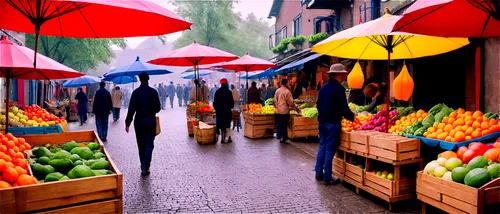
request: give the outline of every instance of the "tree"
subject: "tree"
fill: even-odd
[[[175,47],[178,48],[191,44],[195,40],[201,44],[213,47],[241,56],[248,52],[253,56],[267,59],[272,55],[268,48],[267,39],[271,32],[267,23],[263,20],[258,18],[253,14],[248,15],[244,20],[240,14],[233,11],[233,5],[237,2],[234,0],[229,0],[225,1],[217,0],[195,1],[183,0],[170,0],[170,2],[177,7],[176,12],[184,18],[193,22],[192,30],[184,31],[182,35],[175,43]]]
[[[111,60],[115,55],[113,50],[113,46],[116,45],[121,48],[126,48],[126,42],[124,38],[114,39],[81,39],[46,36],[40,36],[38,44],[38,52],[42,54],[78,71],[85,72],[90,69],[96,68],[100,62],[103,62],[109,64]],[[27,33],[26,38],[26,46],[34,50],[35,36]]]

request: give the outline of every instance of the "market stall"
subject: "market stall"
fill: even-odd
[[[204,102],[198,101],[199,102],[189,104],[186,110],[187,125],[188,131],[188,135],[191,137],[195,136],[195,131],[194,127],[196,127],[198,122],[203,122],[207,124],[211,124],[213,122],[214,116],[215,111],[214,110],[210,105]]]
[[[261,104],[248,104],[248,111],[243,112],[244,126],[244,136],[251,139],[263,138],[272,137],[275,132],[276,128],[275,122],[275,116],[276,110],[273,105],[267,105],[263,107]]]
[[[2,185],[0,192],[0,213],[31,213],[36,212],[59,213],[84,212],[99,213],[122,213],[123,177],[94,131],[77,132],[41,135],[27,135],[14,141],[25,148],[24,157],[28,159],[23,162],[12,162],[19,174],[14,173],[4,168],[2,173],[4,181],[0,181]],[[27,171],[18,170],[18,166],[22,166]],[[15,139],[8,133],[7,138]],[[4,182],[9,180],[12,184]]]
[[[318,137],[318,122],[316,117],[318,113],[316,108],[317,92],[307,92],[303,94],[297,99],[293,102],[301,109],[301,113],[299,114],[295,111],[290,112],[291,115],[288,130],[288,138],[292,139],[314,137]]]

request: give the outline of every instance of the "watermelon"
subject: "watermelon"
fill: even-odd
[[[478,168],[483,168],[488,165],[488,162],[486,158],[482,156],[478,156],[470,160],[470,161],[467,166],[468,169],[471,170]]]
[[[490,176],[490,177],[492,180],[500,177],[500,164],[493,164],[487,167],[488,173]]]
[[[480,187],[487,183],[489,180],[489,175],[487,170],[483,168],[476,168],[472,170],[465,176],[464,183],[465,185],[475,187]]]
[[[465,176],[467,175],[470,170],[464,167],[456,167],[452,172],[452,179],[454,182],[463,183],[464,181]]]

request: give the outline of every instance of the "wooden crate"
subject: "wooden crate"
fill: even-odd
[[[338,174],[343,175],[345,174],[345,171],[346,165],[344,160],[337,157],[334,157],[333,162],[333,171],[337,172]]]
[[[275,115],[257,114],[250,114],[247,112],[246,112],[242,115],[244,115],[244,119],[245,123],[247,123],[251,125],[275,125]]]
[[[360,184],[363,184],[364,176],[364,170],[356,166],[349,163],[345,163],[345,176]]]
[[[211,128],[207,129],[201,129],[197,126],[195,126],[194,129],[194,133],[196,141],[200,144],[212,144],[216,143],[215,128],[215,126]]]
[[[342,150],[346,150],[350,149],[350,134],[346,132],[342,131],[341,132],[340,137],[340,141],[339,148],[344,149]]]
[[[261,138],[273,137],[273,135],[275,131],[275,126],[274,124],[270,125],[252,125],[248,123],[245,123],[244,128],[244,136],[252,139]]]
[[[301,116],[291,116],[290,118],[288,130],[288,138],[293,139],[297,138],[310,137],[318,137],[319,132],[318,129],[318,123],[317,119],[313,118],[309,118]]]
[[[368,143],[369,137],[371,132],[365,131],[356,131],[349,133],[349,149],[355,151],[367,154],[368,152]]]
[[[98,202],[74,206],[52,210],[49,211],[37,212],[39,214],[65,214],[69,213],[74,214],[86,214],[90,213],[95,214],[103,214],[116,213],[117,208],[123,206],[123,203],[121,199],[113,199],[109,200]]]
[[[415,192],[415,179],[404,177],[399,180],[393,180],[393,181],[386,179],[382,178],[371,172],[367,172],[365,175],[365,185],[390,197],[398,196]]]
[[[421,171],[417,173],[417,198],[424,203],[429,204],[442,210],[451,213],[482,213],[486,211],[484,206],[498,204],[500,203],[500,177],[486,184],[479,188],[470,187],[456,182],[444,180],[425,174]]]
[[[64,144],[70,141],[74,140],[78,142],[99,142],[101,145],[101,150],[106,156],[111,166],[111,170],[117,174],[100,176],[45,183],[34,185],[17,187],[0,190],[0,213],[23,213],[27,212],[32,213],[40,210],[47,211],[57,210],[63,207],[70,210],[71,206],[80,205],[86,205],[100,201],[113,200],[120,200],[119,204],[114,206],[112,213],[122,213],[122,207],[121,202],[123,194],[123,176],[114,163],[111,157],[104,147],[94,131],[81,131],[79,132],[70,132],[55,134],[33,135],[28,135],[22,136],[27,142],[33,146],[51,144]],[[96,209],[101,205],[93,207]]]
[[[373,135],[369,136],[368,150],[368,154],[371,155],[384,158],[395,161],[399,161],[420,158],[420,144],[419,139],[413,138],[408,138],[390,134],[380,134],[378,135]]]

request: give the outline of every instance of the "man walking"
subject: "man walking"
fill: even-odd
[[[262,84],[260,88],[259,87],[260,96],[261,94],[262,103],[260,103],[264,105],[265,100],[267,100],[266,95],[267,97],[267,89],[265,84]]]
[[[214,97],[215,93],[218,89],[215,83],[211,89],[210,87],[210,96],[209,94],[210,98],[209,96],[210,102],[214,103],[212,102],[214,102]]]
[[[339,144],[340,139],[341,123],[342,119],[344,118],[351,121],[355,120],[354,114],[350,110],[347,104],[345,90],[341,83],[346,80],[348,72],[344,68],[342,64],[338,63],[332,65],[327,73],[329,77],[328,83],[327,83],[319,90],[317,102],[318,116],[318,125],[320,141],[315,169],[317,181],[323,180],[325,184],[331,184],[336,183],[340,180],[332,178],[332,161]]]
[[[116,86],[113,90],[111,96],[112,96],[113,110],[113,119],[115,123],[119,118],[120,116],[120,110],[122,106],[123,93],[122,92],[119,86]]]
[[[170,85],[167,88],[167,96],[169,97],[171,108],[173,108],[173,104],[175,96],[176,91],[173,81],[170,81]]]
[[[179,83],[176,88],[176,93],[178,100],[179,107],[182,107],[183,91],[183,89],[181,85]]]
[[[244,85],[242,83],[239,89],[240,97],[242,101],[241,100],[241,105],[245,105],[246,103],[246,90]]]
[[[184,84],[183,87],[183,95],[184,105],[187,106],[189,102],[189,97],[191,89],[190,88],[188,85]]]
[[[229,88],[228,81],[225,77],[220,80],[221,87],[215,92],[213,105],[216,112],[216,126],[217,130],[221,133],[221,144],[227,143],[231,143],[232,141],[230,134],[230,125],[232,117],[232,110],[231,110],[234,106],[234,102],[232,93]]]
[[[259,90],[257,87],[257,83],[252,81],[251,86],[248,90],[246,97],[247,97],[247,104],[257,104],[262,103],[261,95]]]
[[[160,83],[158,87],[158,90],[157,90],[161,104],[161,109],[164,110],[165,110],[166,106],[166,100],[168,96],[165,86],[164,88],[162,83]]]
[[[152,158],[152,154],[154,147],[154,143],[156,132],[156,120],[155,115],[159,112],[161,107],[157,92],[148,85],[149,75],[143,71],[139,76],[141,84],[137,89],[133,91],[126,120],[126,125],[125,130],[128,134],[130,125],[134,119],[134,127],[136,134],[136,138],[138,147],[141,166],[141,176],[148,176],[150,173],[149,169]]]
[[[94,98],[93,107],[92,109],[95,116],[96,123],[96,127],[99,138],[104,142],[108,141],[107,140],[108,125],[109,115],[113,108],[111,95],[108,90],[105,89],[106,83],[104,82],[100,82],[100,89],[96,91]]]
[[[275,101],[274,105],[276,109],[277,113],[277,132],[278,130],[277,136],[281,144],[288,144],[287,138],[288,130],[287,131],[290,116],[289,111],[292,109],[299,111],[299,110],[295,105],[293,101],[292,94],[288,87],[288,79],[282,79],[281,83],[281,87],[276,91],[274,99]]]

